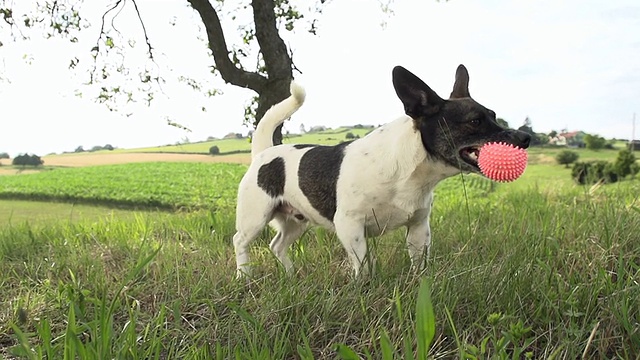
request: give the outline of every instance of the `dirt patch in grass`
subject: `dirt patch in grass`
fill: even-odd
[[[23,170],[21,169],[17,169],[13,167],[0,167],[0,176],[5,175],[12,175],[23,174],[36,173],[42,171],[39,169],[34,169],[28,168]]]
[[[552,165],[557,164],[557,162],[554,156],[549,155],[545,154],[532,154],[529,158],[528,164],[539,164]]]
[[[233,163],[250,164],[250,154],[239,154],[215,156],[196,154],[153,153],[101,153],[99,154],[74,154],[45,156],[43,159],[46,166],[59,166],[74,167],[117,164],[141,162],[196,162],[217,163],[221,162],[228,163]]]

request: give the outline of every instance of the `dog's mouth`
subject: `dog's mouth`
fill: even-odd
[[[463,148],[459,151],[460,158],[466,163],[474,167],[474,168],[479,170],[478,162],[478,158],[480,153],[480,146],[471,146]]]

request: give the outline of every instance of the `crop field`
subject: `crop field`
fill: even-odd
[[[457,176],[438,184],[431,221],[433,244],[431,256],[423,273],[412,272],[405,250],[403,231],[399,230],[369,240],[371,256],[377,259],[368,278],[352,279],[344,250],[335,236],[321,229],[310,228],[290,250],[296,273],[287,276],[267,247],[274,231],[266,229],[252,248],[255,271],[249,283],[234,280],[235,267],[232,241],[236,187],[247,165],[238,164],[183,162],[155,162],[56,169],[39,173],[0,176],[0,287],[0,357],[33,359],[82,358],[121,359],[402,359],[423,358],[423,349],[429,348],[428,357],[435,359],[539,359],[640,359],[640,181],[631,179],[608,185],[577,186],[570,177],[570,170],[546,161],[532,161],[522,178],[510,184],[495,184],[477,176]],[[581,160],[598,157],[613,160],[617,151],[590,152],[579,149]],[[532,149],[529,156],[541,159],[554,158],[552,151]]]
[[[104,165],[124,164],[144,162],[183,162],[248,164],[250,161],[250,153],[245,153],[213,156],[202,154],[174,153],[136,153],[114,152],[97,152],[93,153],[54,155],[42,157],[46,165],[40,169],[28,169],[27,172],[33,172],[45,170],[51,167],[78,167]],[[17,169],[14,167],[2,167],[0,171],[5,171],[4,174],[24,173],[24,169]]]
[[[61,169],[33,174],[0,177],[0,198],[9,199],[25,199],[105,205],[133,208],[152,208],[176,210],[182,208],[190,209],[207,208],[211,209],[234,201],[237,184],[247,166],[236,164],[217,164],[174,162],[155,162],[153,163],[137,163]]]

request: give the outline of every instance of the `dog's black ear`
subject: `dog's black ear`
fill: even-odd
[[[406,115],[416,119],[422,116],[427,116],[432,115],[438,112],[445,101],[440,97],[420,79],[411,72],[400,66],[395,66],[392,72],[392,78],[394,87],[397,95],[404,105]]]
[[[462,98],[470,97],[468,86],[469,86],[469,75],[467,70],[464,65],[460,64],[457,69],[455,77],[455,81],[454,85],[453,90],[450,96],[451,99]]]

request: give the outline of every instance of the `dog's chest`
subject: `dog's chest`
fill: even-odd
[[[375,236],[379,235],[383,233],[411,223],[420,223],[424,221],[428,218],[430,212],[432,199],[433,195],[431,189],[413,189],[413,191],[409,191],[405,189],[385,189],[389,192],[383,196],[379,191],[378,196],[372,196],[368,201],[364,201],[362,208],[366,215],[365,221],[368,234]]]

